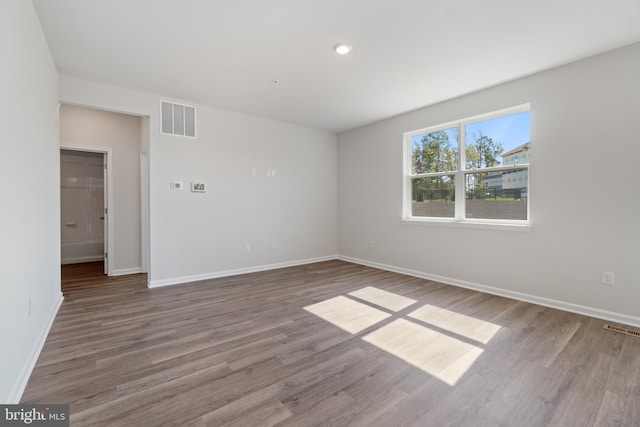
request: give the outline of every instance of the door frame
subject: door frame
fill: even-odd
[[[115,252],[114,241],[114,235],[113,202],[114,198],[113,189],[113,159],[111,147],[98,147],[77,145],[61,143],[59,149],[85,152],[102,153],[105,157],[107,168],[107,181],[105,182],[106,194],[106,204],[105,208],[107,209],[106,222],[107,232],[104,239],[104,252],[108,254],[106,264],[106,274],[113,277],[113,261]]]
[[[150,263],[150,257],[149,238],[150,234],[149,225],[150,208],[149,203],[150,184],[149,173],[150,168],[149,155],[149,149],[147,145],[140,153],[140,183],[141,187],[140,192],[141,214],[141,267],[143,273],[149,273]]]

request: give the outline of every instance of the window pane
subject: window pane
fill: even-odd
[[[529,164],[530,132],[530,111],[507,115],[487,120],[472,123],[465,126],[465,152],[467,169],[476,169],[504,165],[503,166]]]
[[[444,176],[416,178],[411,181],[412,185],[412,216],[417,217],[454,217],[455,197],[455,175]]]
[[[453,171],[457,170],[458,154],[458,132],[457,128],[444,129],[444,130],[412,136],[412,174]]]
[[[481,172],[465,174],[466,208],[466,218],[472,218],[516,220],[527,220],[528,178],[528,169],[515,169],[514,170],[495,172]]]

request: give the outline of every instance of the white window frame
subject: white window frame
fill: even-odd
[[[532,224],[531,219],[531,178],[531,162],[524,164],[475,169],[466,169],[465,146],[465,126],[473,123],[492,119],[508,115],[531,111],[531,107],[528,103],[438,125],[403,133],[403,209],[402,222],[416,224],[428,224],[467,227],[481,227],[497,229],[512,229],[529,230]],[[466,196],[465,173],[474,172],[491,172],[527,169],[529,178],[527,185],[527,220],[466,218]],[[453,171],[412,174],[412,140],[413,136],[444,130],[457,127],[458,133],[458,155],[457,170]],[[416,178],[438,176],[455,175],[455,198],[454,217],[432,217],[412,216],[412,180]]]

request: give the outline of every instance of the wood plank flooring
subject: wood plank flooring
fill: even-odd
[[[145,275],[102,277],[102,263],[63,266],[64,300],[22,399],[32,403],[69,403],[72,426],[359,426],[640,426],[640,339],[603,330],[601,320],[339,261],[328,262],[147,290]]]

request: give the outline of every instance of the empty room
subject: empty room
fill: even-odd
[[[0,425],[149,426],[640,426],[640,245],[638,163],[640,156],[640,8],[639,0],[487,1],[460,0],[340,1],[1,0],[0,5],[0,83],[2,87],[2,222],[0,291]]]

